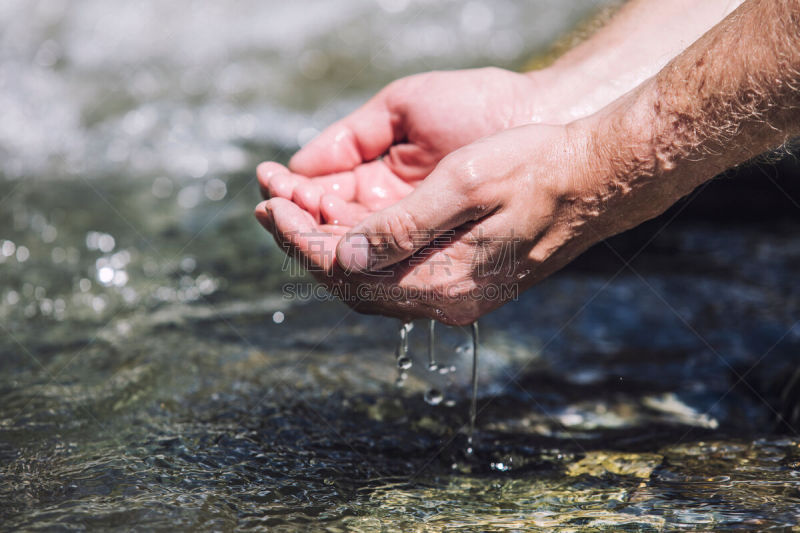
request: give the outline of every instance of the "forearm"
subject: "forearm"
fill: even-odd
[[[573,120],[593,113],[632,89],[661,70],[666,64],[734,10],[743,0],[632,0],[624,5],[609,22],[585,41],[562,56],[551,66],[541,71],[531,72],[531,76],[546,79],[548,84],[557,88],[555,94],[563,122]]]
[[[607,175],[614,178],[600,183],[594,194],[583,197],[589,207],[601,201],[612,219],[615,212],[626,216],[616,217],[605,233],[614,234],[658,214],[699,185],[721,172],[783,143],[800,132],[800,0],[749,0],[666,66],[663,70],[632,92],[584,122],[593,133],[592,151],[600,156]]]

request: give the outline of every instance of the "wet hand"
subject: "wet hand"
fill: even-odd
[[[430,317],[451,324],[466,324],[515,297],[519,293],[565,265],[594,242],[649,218],[672,202],[626,201],[617,212],[599,209],[600,204],[612,205],[625,190],[614,180],[614,170],[592,143],[596,132],[576,123],[570,126],[533,125],[510,129],[470,144],[445,157],[420,185],[395,203],[354,222],[354,226],[320,224],[313,215],[282,197],[260,203],[255,214],[276,239],[324,282],[359,311],[409,318]]]
[[[292,158],[288,169],[274,162],[261,163],[257,172],[264,198],[283,198],[293,201],[319,221],[334,224],[353,224],[367,213],[387,207],[406,195],[426,177],[447,154],[482,137],[518,125],[537,121],[557,122],[563,118],[555,115],[563,106],[547,103],[555,100],[547,72],[520,74],[495,68],[446,72],[430,72],[401,79],[390,84],[358,110],[325,130]]]

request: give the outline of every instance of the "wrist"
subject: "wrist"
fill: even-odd
[[[628,94],[596,113],[566,125],[568,136],[578,157],[561,192],[563,202],[570,207],[572,215],[587,234],[594,241],[620,233],[660,214],[703,181],[713,176],[716,172],[704,172],[696,166],[689,165],[684,153],[678,153],[676,140],[670,136],[670,129],[656,111],[654,87],[648,81],[635,91]]]
[[[630,69],[624,72],[614,74],[602,72],[594,65],[588,65],[581,62],[565,62],[556,64],[541,70],[532,71],[525,74],[534,84],[540,122],[555,124],[564,124],[585,118],[599,111],[641,83],[652,74],[651,69]]]
[[[530,123],[566,124],[589,115],[599,108],[591,99],[591,88],[575,69],[564,66],[554,65],[543,69],[524,73],[525,77],[532,82],[532,93],[533,103]]]

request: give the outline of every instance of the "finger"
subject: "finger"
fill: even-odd
[[[325,193],[334,194],[348,202],[355,200],[356,196],[356,179],[354,171],[347,171],[319,177],[314,177],[312,182],[324,188]]]
[[[284,166],[272,161],[267,161],[259,164],[256,170],[257,177],[262,195],[265,199],[268,198],[269,193],[268,192],[269,183],[272,178],[277,175],[289,174],[289,170]]]
[[[272,223],[272,233],[279,245],[294,257],[300,260],[304,268],[313,272],[330,271],[334,263],[336,245],[341,237],[325,231],[316,222],[310,214],[288,200],[281,198],[274,198],[260,204],[257,209],[257,218]]]
[[[338,226],[354,226],[363,220],[373,212],[362,205],[354,202],[346,202],[337,195],[331,194],[327,194],[322,196],[320,203],[320,209],[321,219],[330,224]]]
[[[383,90],[355,112],[330,126],[293,156],[289,164],[290,170],[309,176],[317,176],[351,170],[361,163],[372,160],[385,153],[395,140],[395,133],[400,119],[390,111],[387,102],[387,90]]]
[[[393,173],[382,160],[359,165],[354,171],[356,188],[356,201],[371,210],[376,211],[388,207],[409,194],[415,187]]]
[[[320,231],[334,235],[340,238],[346,234],[351,228],[350,226],[342,225],[321,224],[319,227]]]
[[[423,180],[435,168],[438,161],[437,156],[428,149],[416,144],[403,143],[394,145],[390,148],[388,153],[382,160],[393,174],[401,176],[407,181]]]
[[[281,198],[289,200],[293,198],[294,190],[298,185],[309,182],[308,178],[294,174],[280,174],[274,176],[269,180],[268,187],[268,194],[270,198]]]
[[[267,208],[267,202],[265,201],[260,203],[256,206],[254,214],[257,219],[262,226],[270,233],[274,235],[274,222],[272,218],[271,212]]]
[[[435,170],[418,188],[396,203],[371,215],[357,225],[339,242],[336,256],[343,268],[356,271],[375,270],[394,264],[408,257],[438,236],[469,221],[478,219],[495,207],[486,199],[481,199],[481,205],[475,205],[463,187],[451,186],[454,182],[443,169],[438,175]]]
[[[292,196],[292,201],[310,214],[314,218],[316,222],[320,222],[320,200],[325,191],[322,187],[310,181],[306,183],[301,183],[294,188]]]

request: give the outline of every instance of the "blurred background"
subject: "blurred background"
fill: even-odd
[[[233,2],[224,6],[190,2],[123,2],[5,1],[0,10],[5,29],[2,33],[0,168],[2,173],[3,279],[19,283],[10,305],[2,307],[2,317],[108,317],[122,307],[135,307],[156,301],[186,302],[224,290],[256,299],[275,284],[273,262],[266,261],[270,240],[254,222],[250,212],[259,199],[254,179],[254,165],[265,159],[285,160],[323,127],[349,112],[394,78],[423,70],[496,64],[516,68],[601,4],[595,1],[557,2],[412,2],[404,0],[325,2]],[[72,298],[82,278],[89,287],[82,298]],[[171,283],[176,275],[184,285]]]
[[[555,41],[611,3],[597,0],[409,0],[199,1],[4,0],[0,5],[0,495],[0,528],[104,527],[207,529],[327,527],[330,531],[400,527],[410,530],[618,527],[635,529],[729,527],[741,522],[775,527],[796,524],[798,448],[794,361],[800,342],[798,295],[800,181],[796,157],[773,158],[724,175],[659,218],[590,250],[569,268],[483,320],[479,431],[474,459],[462,456],[471,354],[467,331],[441,327],[439,356],[452,373],[427,373],[424,324],[411,334],[415,367],[404,389],[394,388],[395,320],[355,315],[337,302],[284,299],[280,288],[290,281],[282,254],[251,215],[259,196],[253,168],[262,160],[286,161],[296,149],[393,79],[419,71],[493,65],[515,69],[549,53]],[[422,394],[434,386],[445,394],[441,405],[427,405]]]

